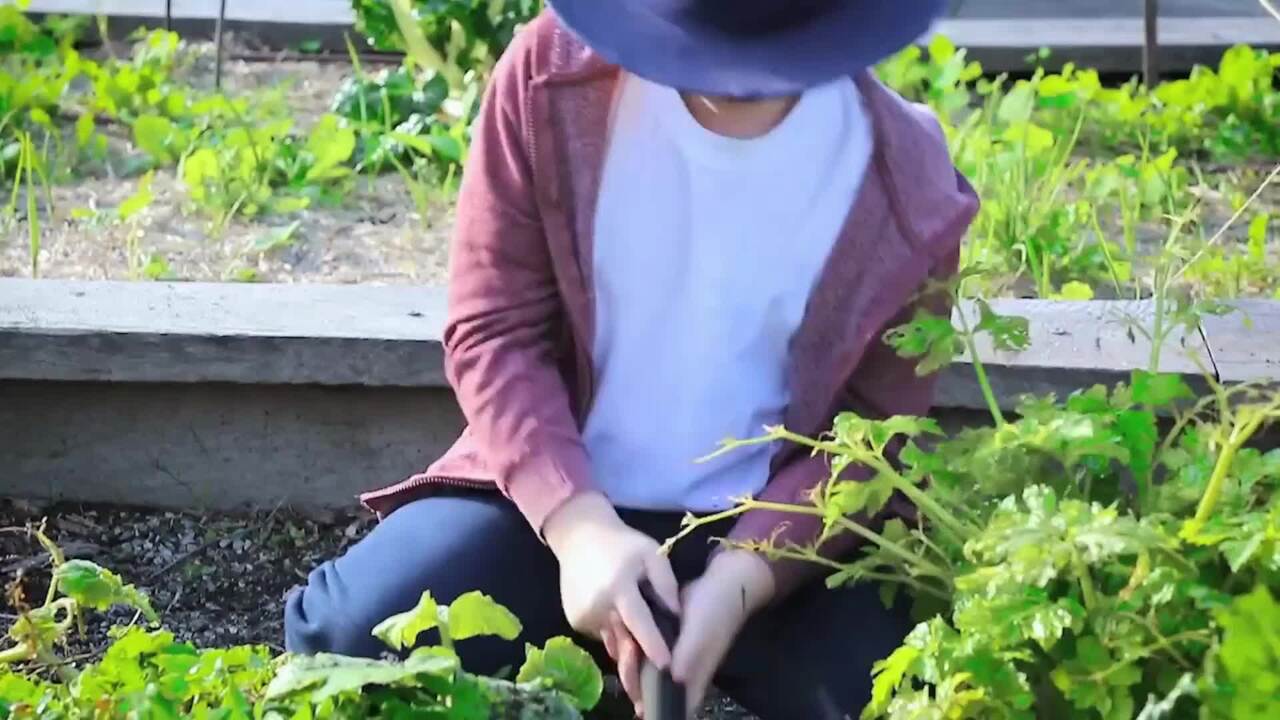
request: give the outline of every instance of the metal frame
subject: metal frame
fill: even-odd
[[[218,23],[214,28],[214,70],[214,86],[220,90],[223,86],[223,27],[227,19],[227,0],[221,0],[218,6]]]
[[[221,89],[221,84],[224,55],[223,48],[223,32],[226,15],[226,0],[220,0],[219,13],[216,20],[214,41],[215,47],[215,88]],[[173,19],[173,0],[165,0],[164,26],[166,31],[172,31]]]
[[[1154,88],[1159,80],[1159,71],[1158,58],[1159,50],[1158,27],[1158,0],[1144,0],[1144,33],[1143,70],[1144,82],[1148,88]]]

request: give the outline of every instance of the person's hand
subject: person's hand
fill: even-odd
[[[711,680],[747,619],[772,599],[775,587],[771,570],[760,555],[744,550],[730,550],[716,555],[702,576],[687,586],[682,593],[682,616],[681,633],[674,648],[671,670],[674,679],[685,686],[691,717],[702,704]]]
[[[604,496],[590,492],[573,498],[550,515],[544,526],[544,537],[559,561],[562,604],[570,625],[579,632],[602,640],[619,667],[619,674],[628,693],[639,709],[639,676],[641,660],[646,657],[662,670],[670,666],[671,654],[639,589],[640,580],[647,578],[660,598],[674,612],[680,612],[679,586],[668,559],[660,553],[657,541],[625,524]]]

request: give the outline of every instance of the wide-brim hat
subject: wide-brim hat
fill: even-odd
[[[657,83],[685,91],[732,97],[786,96],[868,68],[926,34],[947,5],[947,0],[546,0],[563,24],[600,56],[630,72]]]

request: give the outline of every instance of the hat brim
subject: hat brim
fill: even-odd
[[[650,9],[653,3],[642,0],[548,0],[549,5],[565,26],[604,59],[648,80],[685,91],[735,97],[788,95],[866,69],[926,34],[945,8],[947,0],[848,0],[836,3],[812,21],[778,32],[749,37],[733,36],[679,23]]]

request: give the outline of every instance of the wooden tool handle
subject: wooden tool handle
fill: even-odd
[[[669,672],[660,670],[646,659],[642,666],[641,675],[642,699],[646,720],[686,720],[686,695],[684,686],[674,681]],[[640,590],[653,615],[656,624],[669,648],[673,648],[680,633],[680,620],[658,597],[648,580],[642,580]]]

